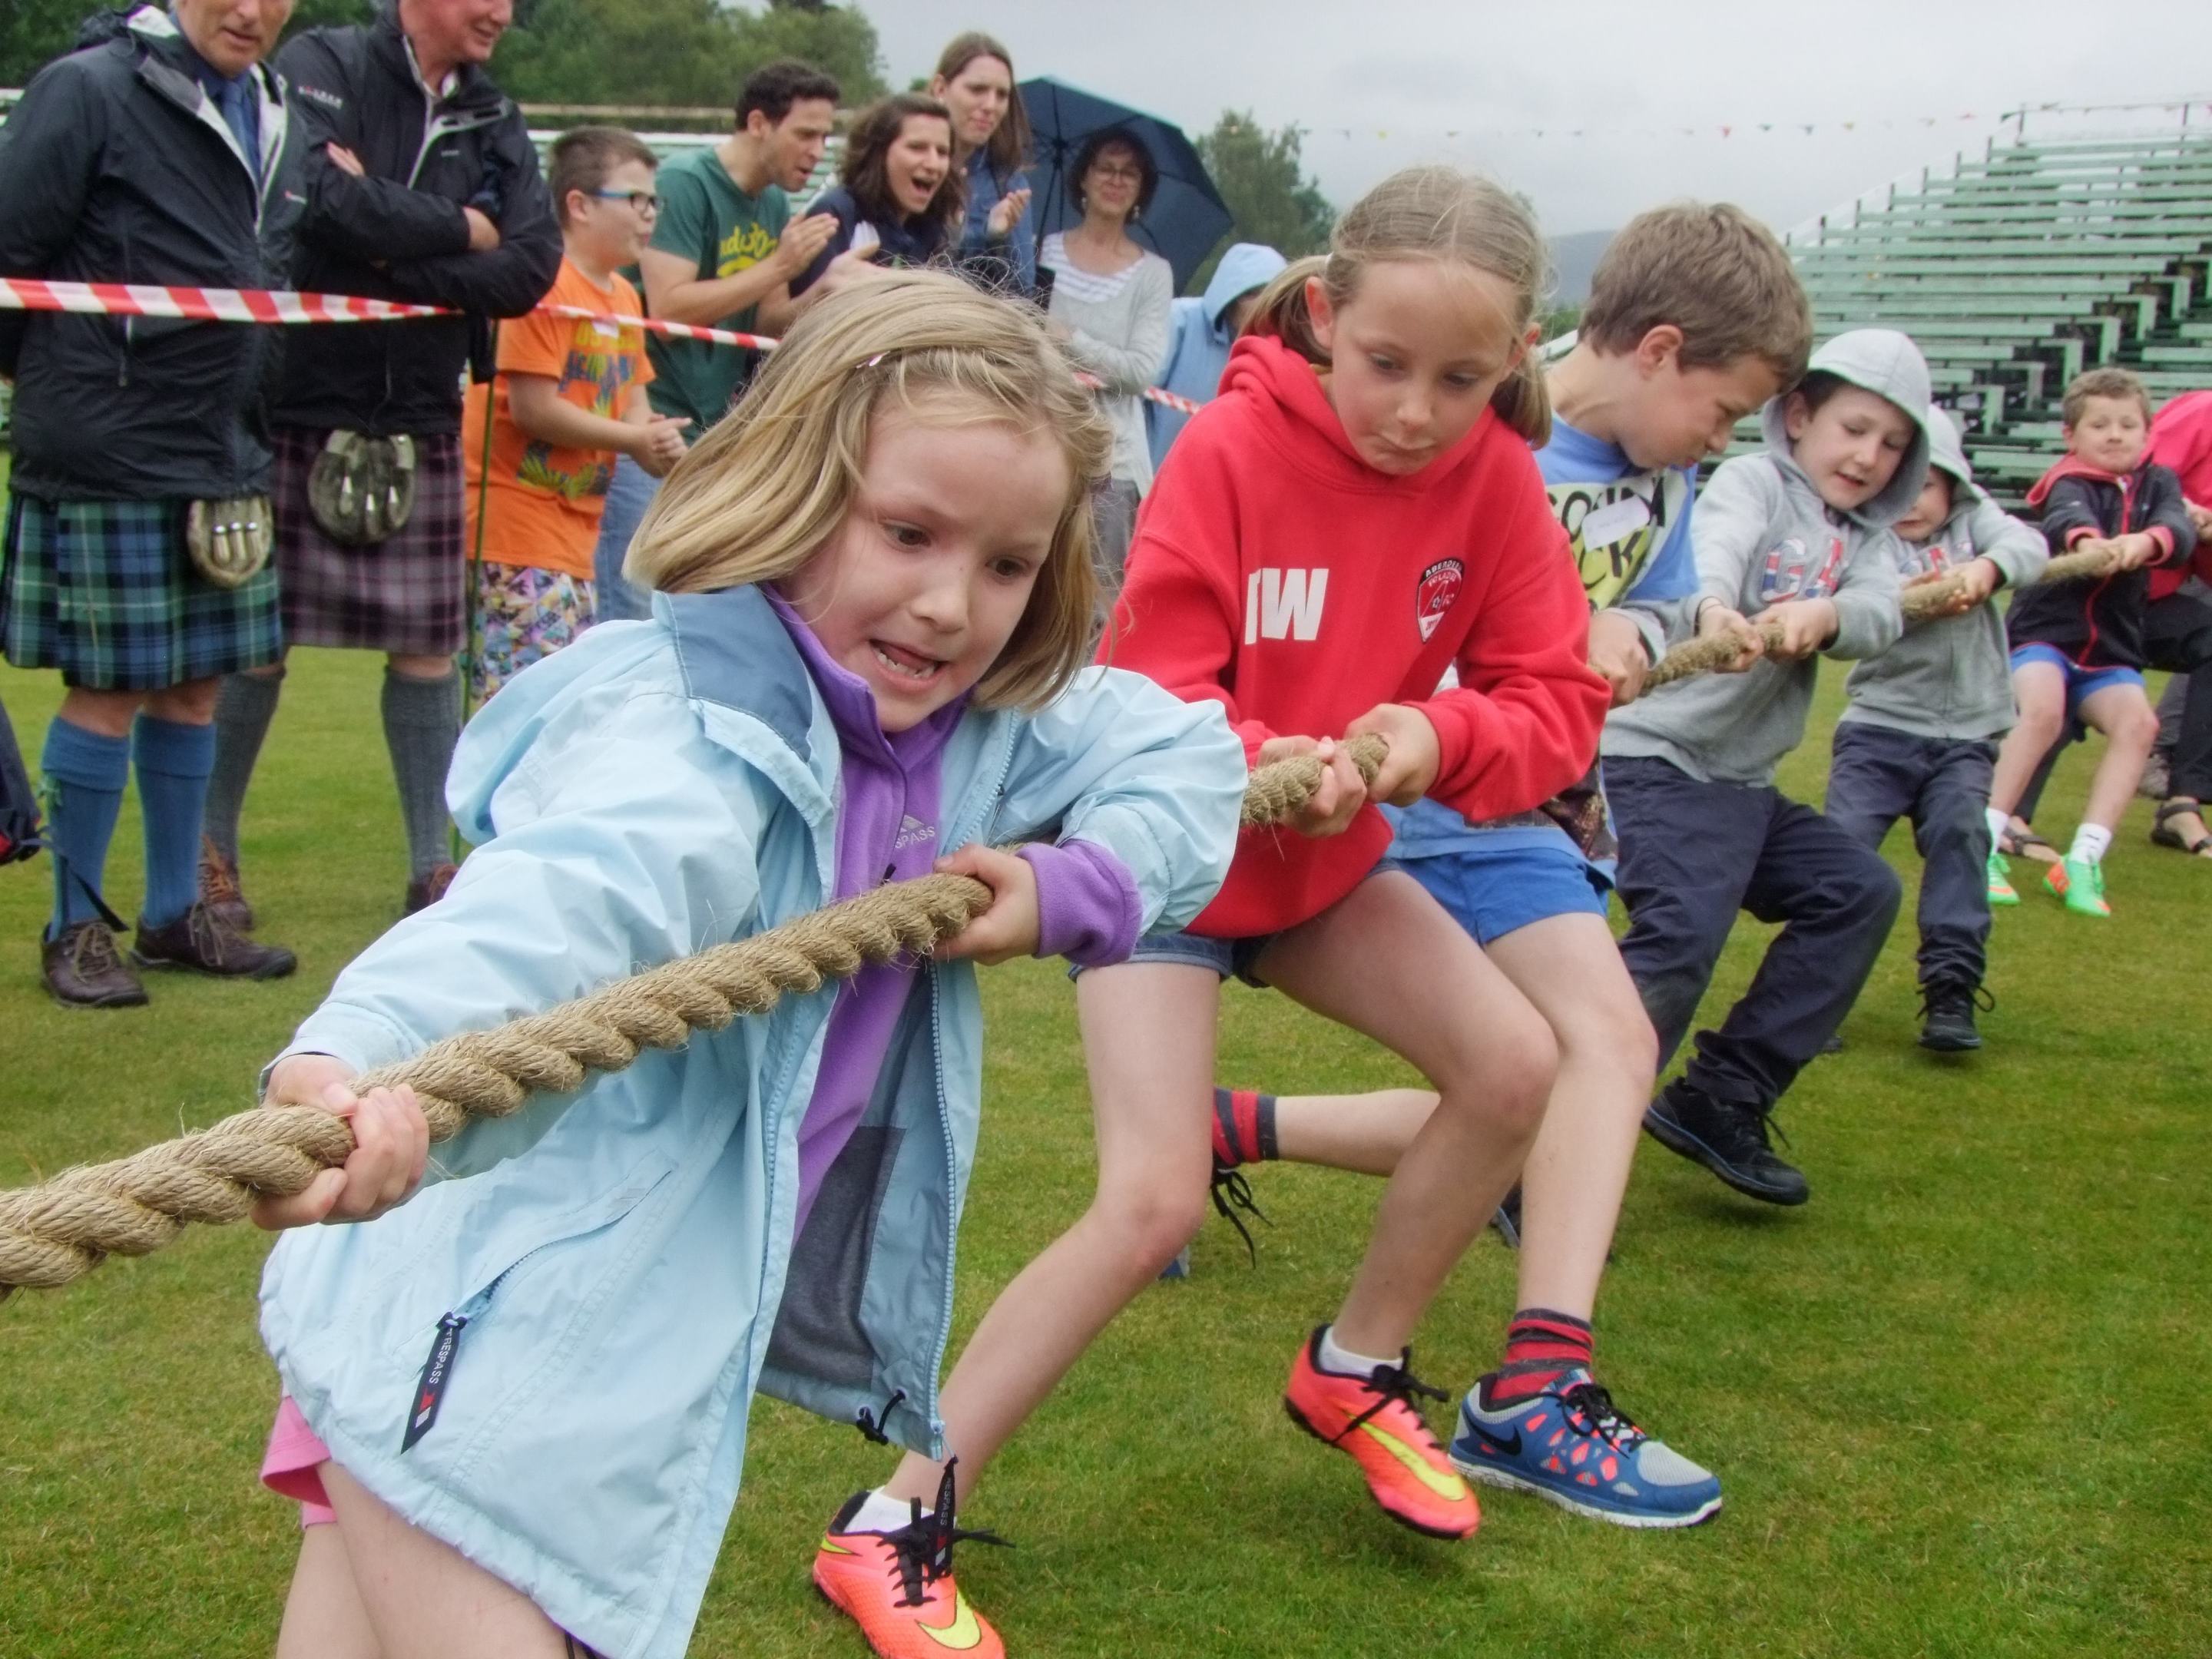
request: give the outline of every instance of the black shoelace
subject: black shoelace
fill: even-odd
[[[1570,1414],[1578,1414],[1590,1425],[1590,1431],[1620,1449],[1626,1449],[1647,1437],[1640,1428],[1618,1409],[1607,1389],[1593,1381],[1584,1381],[1564,1391],[1559,1397]]]
[[[1939,981],[1923,987],[1918,1016],[1924,1021],[1932,1012],[1956,1003],[1977,1008],[1984,1012],[1993,1012],[1996,1005],[1994,995],[1983,985]]]
[[[1419,1395],[1441,1403],[1449,1401],[1451,1395],[1418,1379],[1410,1370],[1410,1348],[1404,1350],[1400,1364],[1375,1367],[1367,1383],[1377,1396],[1374,1403],[1352,1419],[1334,1439],[1341,1441],[1395,1402],[1405,1405],[1428,1436],[1432,1446],[1437,1443],[1414,1399]]]
[[[1213,1164],[1210,1182],[1210,1198],[1218,1213],[1235,1228],[1246,1245],[1252,1266],[1256,1267],[1256,1245],[1249,1230],[1236,1211],[1244,1211],[1265,1224],[1273,1225],[1257,1205],[1248,1180],[1238,1169],[1218,1163]]]
[[[918,1607],[926,1601],[929,1585],[951,1575],[954,1544],[972,1541],[1011,1548],[1010,1542],[988,1531],[961,1528],[955,1524],[955,1459],[947,1460],[933,1510],[924,1513],[919,1500],[910,1500],[914,1518],[906,1525],[882,1535],[892,1545],[894,1558],[891,1571],[901,1580],[900,1606]]]

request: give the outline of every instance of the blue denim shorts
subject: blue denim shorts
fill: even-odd
[[[1182,931],[1164,931],[1146,935],[1139,939],[1127,961],[1174,963],[1210,969],[1224,981],[1232,977],[1256,988],[1270,988],[1254,971],[1258,957],[1282,933],[1279,931],[1234,939],[1212,938]],[[1395,859],[1385,856],[1364,879],[1406,867]],[[1070,969],[1071,979],[1085,970]]]
[[[1436,856],[1404,859],[1400,863],[1481,946],[1533,923],[1564,915],[1587,914],[1606,917],[1610,884],[1601,869],[1589,862],[1563,834],[1553,843],[1504,839],[1503,831],[1495,845],[1482,845],[1480,836],[1464,849]]]
[[[2031,641],[2014,647],[2010,653],[2010,666],[2015,670],[2028,662],[2047,663],[2058,668],[2063,676],[2068,714],[2071,718],[2085,698],[2115,684],[2132,684],[2140,690],[2146,684],[2142,673],[2136,669],[2122,666],[2090,668],[2076,664],[2055,646]]]

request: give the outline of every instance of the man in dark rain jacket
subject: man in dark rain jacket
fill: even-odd
[[[270,454],[264,400],[279,343],[275,329],[158,317],[0,312],[0,374],[14,378],[14,461],[0,576],[0,644],[17,667],[59,669],[67,690],[41,754],[57,892],[42,950],[45,983],[64,1004],[101,1008],[143,1005],[148,994],[112,937],[124,925],[102,896],[107,850],[134,758],[144,825],[145,886],[132,957],[137,964],[260,979],[290,972],[292,953],[245,939],[198,900],[195,866],[215,742],[210,725],[221,675],[279,660],[277,580],[266,561]],[[262,61],[291,13],[291,0],[176,0],[173,12],[151,6],[91,17],[74,48],[33,78],[0,137],[0,274],[18,278],[248,289],[282,285],[305,194],[292,97]]]

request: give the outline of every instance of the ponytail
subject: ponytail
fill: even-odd
[[[1490,404],[1498,418],[1534,448],[1540,449],[1551,441],[1553,414],[1540,345],[1526,349],[1519,363],[1492,395]]]
[[[1329,261],[1326,256],[1313,255],[1289,263],[1261,291],[1243,331],[1243,337],[1277,338],[1317,368],[1328,368],[1331,359],[1316,338],[1307,301],[1307,288],[1311,280],[1325,280]]]

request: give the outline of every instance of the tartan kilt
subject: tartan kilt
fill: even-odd
[[[17,668],[58,668],[67,685],[97,690],[153,691],[281,660],[278,577],[271,562],[241,587],[226,590],[204,580],[192,567],[185,544],[186,501],[50,501],[15,492],[9,501],[0,577],[0,647]]]
[[[374,649],[405,655],[450,655],[460,651],[466,636],[464,483],[459,438],[452,434],[416,436],[416,495],[407,523],[373,546],[350,547],[331,541],[315,522],[308,501],[309,474],[329,435],[328,429],[279,427],[275,429],[274,513],[284,635],[287,645]]]

